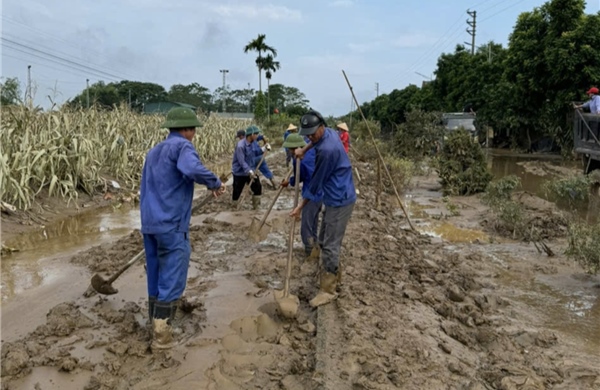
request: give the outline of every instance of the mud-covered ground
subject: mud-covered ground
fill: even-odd
[[[25,334],[6,339],[5,334],[18,334],[3,328],[2,361],[2,389],[72,389],[319,389],[600,389],[600,328],[594,320],[600,318],[600,279],[584,275],[562,255],[565,234],[557,234],[549,241],[557,255],[549,258],[529,244],[497,236],[489,226],[490,215],[477,197],[450,199],[460,210],[449,214],[433,176],[415,178],[408,206],[414,223],[423,234],[411,231],[394,198],[384,193],[380,207],[376,207],[374,179],[369,165],[358,164],[360,196],[345,237],[342,259],[344,273],[337,302],[313,311],[307,302],[317,291],[317,262],[303,259],[301,245],[296,241],[291,290],[301,301],[298,318],[290,322],[279,317],[272,291],[283,287],[287,251],[288,217],[293,191],[285,190],[274,208],[268,236],[260,242],[250,237],[252,216],[261,217],[276,192],[265,187],[261,213],[247,209],[232,212],[228,197],[217,199],[192,220],[191,240],[193,248],[187,289],[178,322],[183,331],[178,337],[180,344],[170,352],[150,352],[143,262],[135,265],[113,284],[120,292],[111,296],[90,295],[86,284],[73,284],[73,299],[48,308],[46,318]],[[70,259],[70,264],[86,267],[92,273],[111,274],[142,249],[139,231],[120,240],[81,252]],[[580,311],[584,320],[564,318],[560,294],[544,286],[560,286],[562,291],[596,297],[592,306]],[[528,199],[531,207],[542,207],[541,214],[550,212],[553,206]],[[455,226],[455,235],[438,235],[439,227]],[[278,178],[284,176],[284,169],[274,169]]]

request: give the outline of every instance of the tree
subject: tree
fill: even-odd
[[[273,55],[269,54],[262,58],[260,66],[265,72],[265,74],[267,81],[267,115],[269,118],[270,112],[270,96],[269,91],[270,81],[272,77],[273,73],[280,69],[280,65],[279,61],[275,61]]]
[[[271,53],[273,57],[277,57],[277,50],[274,48],[266,44],[266,34],[259,34],[257,38],[249,42],[244,48],[244,53],[247,53],[253,51],[257,52],[258,54],[256,61],[255,60],[259,73],[259,92],[262,92],[262,74],[263,66],[262,68],[263,60],[262,53]]]
[[[8,78],[2,83],[0,83],[0,103],[2,106],[9,105],[14,105],[22,103],[20,84],[18,78]]]
[[[131,108],[138,111],[142,111],[145,104],[162,100],[166,100],[167,96],[165,89],[161,85],[150,83],[124,80],[120,82],[106,84],[102,81],[93,84],[89,88],[90,105],[99,105],[105,108],[110,109],[122,103],[131,104]],[[71,106],[80,107],[87,107],[87,103],[88,89],[86,88],[69,102],[67,104]]]
[[[176,84],[171,86],[167,94],[167,100],[174,102],[177,102],[189,104],[199,108],[206,112],[214,110],[213,97],[209,89],[195,82],[188,85]]]
[[[272,84],[274,85],[269,85],[268,94],[273,107],[277,108],[280,113],[286,113],[291,115],[291,111],[305,113],[309,108],[309,102],[306,98],[305,94],[301,92],[298,88],[290,87],[280,84]]]

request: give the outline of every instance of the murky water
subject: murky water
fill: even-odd
[[[37,231],[26,234],[19,235],[5,242],[7,246],[19,249],[19,251],[3,256],[1,263],[1,294],[2,302],[27,289],[41,285],[55,276],[58,271],[52,264],[52,257],[58,255],[66,256],[87,247],[118,239],[140,226],[139,209],[132,205],[114,209],[110,207],[78,215],[47,226]]]

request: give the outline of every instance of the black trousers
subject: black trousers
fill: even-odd
[[[233,175],[233,187],[232,200],[237,201],[240,197],[245,186],[250,180],[250,176],[241,176]],[[262,195],[262,187],[259,177],[255,178],[250,186],[252,193],[257,196]]]

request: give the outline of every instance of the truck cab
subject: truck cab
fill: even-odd
[[[451,132],[462,128],[471,134],[473,138],[477,139],[477,129],[475,120],[476,118],[473,113],[463,112],[458,112],[454,113],[446,113],[442,114],[442,123],[445,127],[446,131]]]

